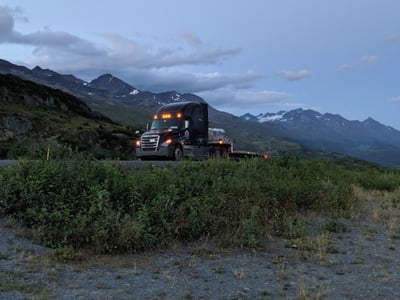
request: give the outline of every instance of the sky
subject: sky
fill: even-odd
[[[62,0],[0,0],[0,58],[31,68],[38,66],[90,81],[105,73],[110,73],[142,91],[160,92],[174,90],[180,93],[193,93],[203,98],[213,107],[239,116],[248,113],[256,114],[301,108],[342,115],[345,119],[362,121],[370,117],[400,131],[400,1],[396,0],[159,0],[70,1]]]

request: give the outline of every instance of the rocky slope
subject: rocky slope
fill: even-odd
[[[93,151],[100,156],[110,155],[116,157],[123,154],[127,155],[132,149],[132,140],[137,137],[133,130],[125,126],[119,125],[103,115],[94,111],[83,101],[62,91],[21,79],[12,75],[0,75],[0,140],[2,144],[0,148],[0,158],[5,158],[23,155],[35,156],[34,149],[47,148],[51,143],[53,148],[60,148]]]

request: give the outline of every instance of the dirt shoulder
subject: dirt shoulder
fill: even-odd
[[[85,256],[83,261],[75,263],[61,264],[52,259],[50,250],[19,237],[17,230],[2,218],[0,224],[0,299],[30,299],[51,298],[74,299],[257,299],[397,299],[400,294],[400,215],[398,209],[388,206],[381,200],[370,200],[361,214],[350,219],[341,219],[340,224],[344,225],[342,232],[329,232],[322,229],[327,220],[316,216],[308,216],[308,224],[310,228],[310,237],[303,239],[286,240],[271,237],[258,249],[221,249],[208,242],[201,242],[185,246],[181,245],[169,250],[122,256]]]

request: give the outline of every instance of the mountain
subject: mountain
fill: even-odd
[[[65,75],[37,66],[31,69],[13,64],[0,58],[0,74],[10,74],[28,80],[67,92],[83,100],[93,109],[101,112],[114,120],[117,120],[132,126],[139,127],[146,123],[157,109],[162,105],[176,101],[205,101],[201,98],[192,94],[181,94],[175,91],[168,91],[160,93],[155,93],[138,89],[119,79],[110,74],[104,74],[89,82],[79,79],[74,76],[69,74]]]
[[[157,109],[163,105],[177,101],[195,101],[206,102],[202,98],[190,93],[182,94],[176,91],[169,91],[158,93],[143,91],[119,79],[111,74],[104,74],[88,82],[79,79],[71,75],[63,75],[50,70],[37,67],[31,69],[13,64],[5,60],[0,60],[0,74],[10,74],[72,94],[89,105],[91,109],[98,111],[115,121],[143,130],[147,122],[151,121],[152,116]],[[301,146],[290,142],[278,140],[271,136],[268,128],[242,120],[238,117],[217,110],[209,106],[210,126],[225,129],[228,135],[234,137],[234,145],[236,149],[263,152],[272,148],[275,153],[282,153],[293,150],[300,151]]]
[[[361,121],[350,121],[337,114],[326,113],[322,114],[313,110],[296,109],[289,111],[281,111],[277,113],[268,113],[256,115],[246,114],[240,118],[269,127],[277,128],[276,130],[282,138],[286,138],[296,143],[299,143],[310,149],[326,151],[332,151],[342,153],[373,162],[382,164],[400,166],[400,131],[388,126],[382,124],[371,118]]]
[[[346,155],[380,164],[392,166],[400,166],[400,147],[399,132],[370,118],[362,122],[358,121],[349,121],[338,115],[330,114],[321,114],[315,111],[299,109],[286,112],[260,114],[256,116],[249,114],[239,117],[217,110],[210,105],[209,109],[210,127],[224,128],[229,136],[233,138],[235,149],[262,152],[268,151],[274,155],[294,155],[310,157],[336,157]],[[97,111],[117,122],[142,130],[158,108],[165,104],[177,101],[206,101],[192,93],[182,94],[176,91],[169,91],[158,93],[143,91],[110,74],[103,74],[89,82],[80,79],[70,74],[64,75],[38,66],[32,69],[15,65],[7,61],[0,59],[0,74],[12,74],[19,77],[66,92],[84,101],[92,110]]]
[[[52,156],[56,158],[67,157],[75,151],[92,155],[97,158],[128,158],[132,156],[133,145],[132,141],[137,137],[133,129],[115,122],[98,112],[92,110],[85,102],[70,94],[11,75],[0,75],[0,159],[13,158],[24,156],[32,158],[45,158],[46,148],[51,150]]]

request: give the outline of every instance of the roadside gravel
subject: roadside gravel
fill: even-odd
[[[188,245],[177,245],[170,250],[119,256],[92,256],[84,255],[84,261],[64,264],[55,261],[51,255],[51,251],[26,239],[18,237],[18,231],[4,219],[0,219],[0,299],[182,299],[375,299],[398,299],[400,294],[400,233],[394,224],[399,224],[398,213],[377,217],[380,205],[375,205],[374,212],[341,222],[346,225],[347,231],[339,233],[327,233],[322,231],[322,224],[325,220],[317,216],[309,216],[310,241],[329,240],[329,244],[320,245],[312,250],[304,249],[294,241],[289,242],[278,238],[269,238],[259,249],[221,249],[206,241]]]

